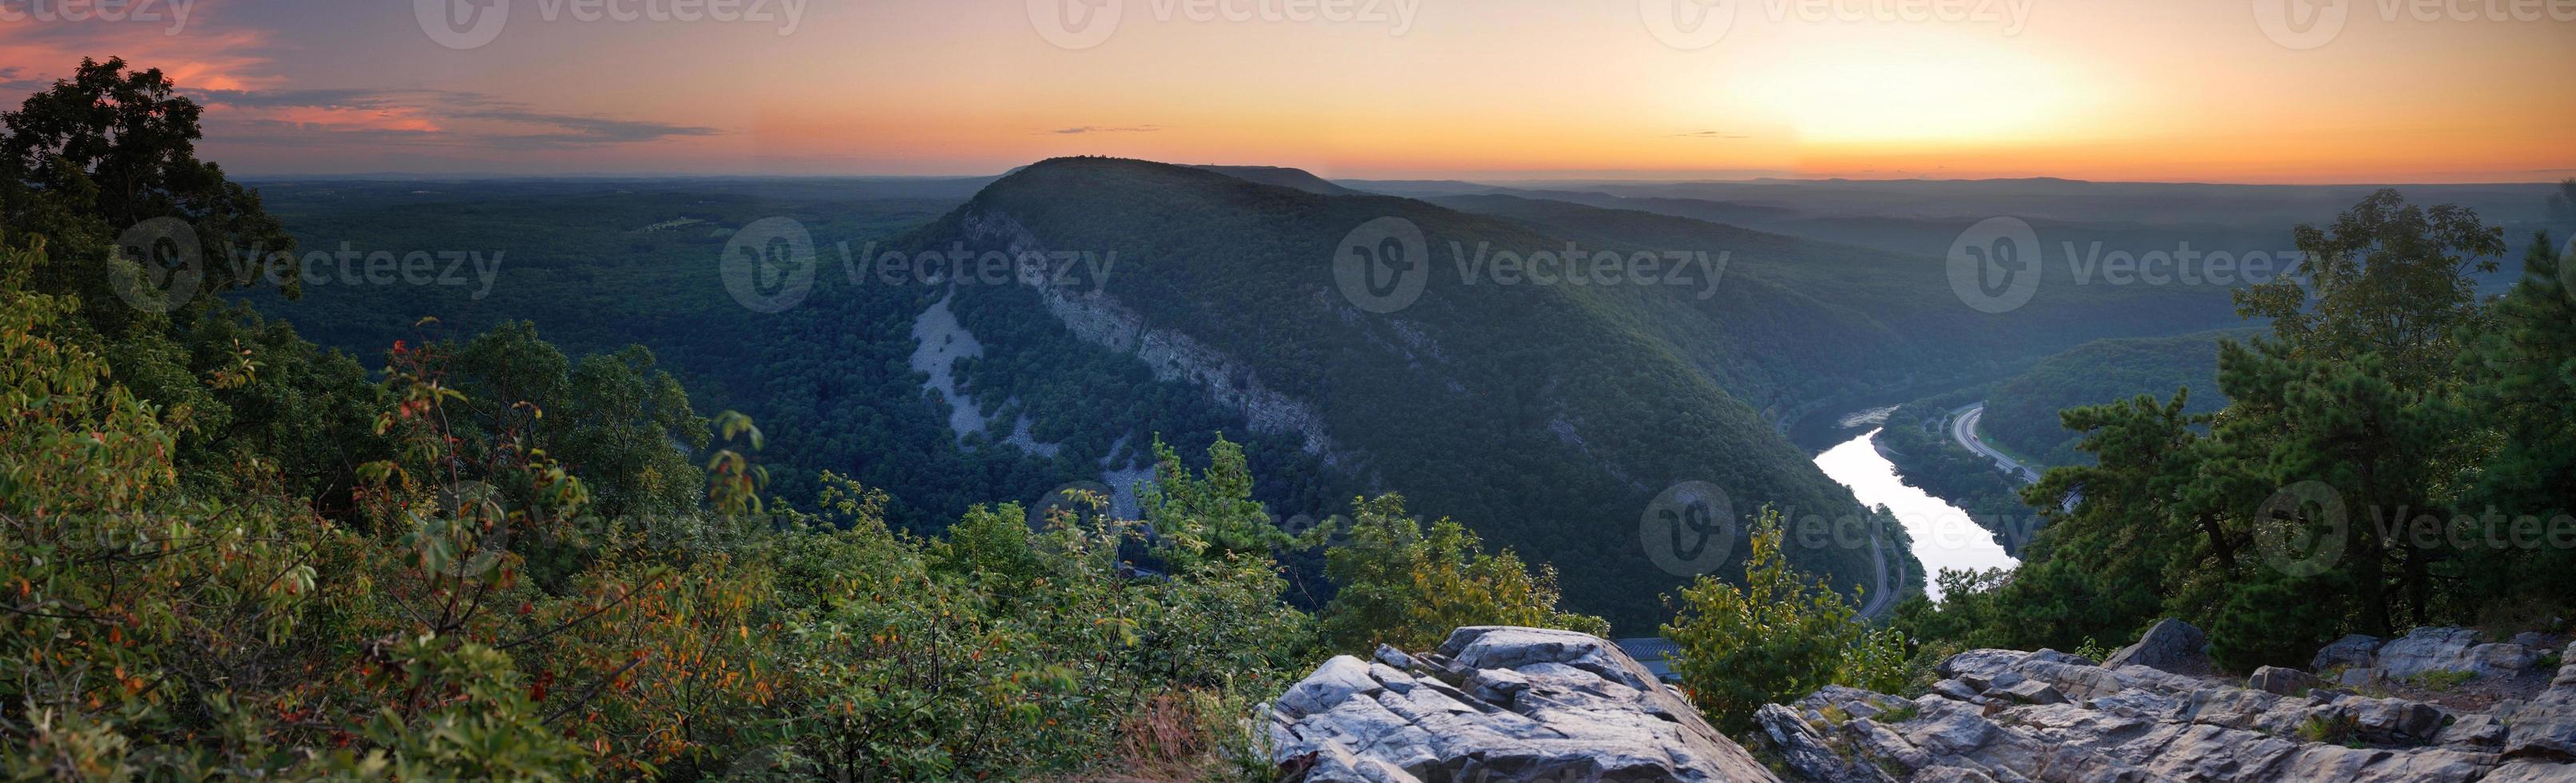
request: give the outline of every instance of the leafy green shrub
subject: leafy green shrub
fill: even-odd
[[[2419,688],[2436,692],[2446,692],[2454,690],[2478,676],[2475,671],[2431,671],[2420,673],[2408,679],[2409,683]]]
[[[1705,575],[1682,592],[1680,616],[1661,630],[1681,647],[1672,657],[1672,667],[1695,702],[1723,731],[1738,732],[1750,728],[1753,712],[1764,704],[1792,701],[1831,683],[1887,692],[1902,691],[1912,678],[1906,662],[1908,647],[1904,633],[1873,629],[1854,620],[1856,611],[1841,595],[1792,568],[1782,553],[1778,512],[1767,509],[1753,532],[1742,588]]]
[[[1319,627],[1326,644],[1333,650],[1364,653],[1382,642],[1410,651],[1434,647],[1457,627],[1475,625],[1514,625],[1557,628],[1606,636],[1609,625],[1600,618],[1560,611],[1554,569],[1543,565],[1534,575],[1510,548],[1487,554],[1478,536],[1453,520],[1439,519],[1426,531],[1418,520],[1405,515],[1402,497],[1388,495],[1360,502],[1346,540],[1326,552],[1326,572],[1340,588],[1320,614]],[[1308,544],[1319,545],[1342,530],[1337,521],[1308,532]]]

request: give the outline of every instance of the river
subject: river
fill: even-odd
[[[1861,503],[1868,506],[1886,506],[1894,513],[1913,541],[1913,552],[1928,574],[1944,569],[1973,570],[2017,567],[2018,561],[2006,553],[1989,532],[1973,523],[1965,512],[1917,488],[1905,485],[1898,477],[1895,466],[1875,449],[1870,441],[1879,429],[1874,427],[1820,453],[1813,461],[1827,476],[1849,487]],[[1924,586],[1931,600],[1940,601],[1937,584],[1928,584]]]

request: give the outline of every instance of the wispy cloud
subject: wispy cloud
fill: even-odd
[[[158,68],[207,111],[204,120],[210,136],[229,144],[268,146],[363,145],[441,145],[493,149],[554,149],[613,146],[724,133],[717,128],[564,111],[469,91],[416,88],[297,88],[268,53],[276,51],[274,31],[224,25],[221,16],[201,13],[182,36],[152,24],[60,21],[0,24],[0,73],[0,108],[14,108],[17,97],[41,91],[70,74],[81,59],[125,52],[135,68]],[[232,0],[197,0],[210,6]]]
[[[1040,132],[1044,134],[1061,135],[1091,134],[1102,133],[1122,133],[1153,132],[1161,130],[1157,125],[1142,125],[1140,126],[1081,126],[1064,128]]]
[[[0,89],[12,95],[23,93],[32,93],[44,89],[49,83],[45,80],[37,78],[25,68],[17,66],[0,66]]]
[[[191,92],[210,108],[210,116],[257,128],[263,141],[296,144],[333,140],[378,143],[419,143],[531,148],[559,148],[631,144],[680,137],[702,137],[724,133],[716,128],[603,116],[540,111],[523,104],[469,91],[414,89],[382,90],[348,89],[305,90],[204,90]]]
[[[497,135],[491,138],[505,142],[538,146],[550,146],[635,143],[675,137],[692,137],[717,135],[723,132],[713,128],[649,121],[539,112],[516,109],[498,109],[460,114],[461,118],[487,120],[550,127],[557,129],[549,132]]]
[[[1750,138],[1750,135],[1734,134],[1716,130],[1704,130],[1699,131],[1671,134],[1671,137],[1682,138],[1709,139],[1741,139]]]
[[[160,22],[44,19],[30,17],[0,24],[0,62],[16,64],[0,69],[0,88],[19,94],[44,89],[57,79],[70,76],[83,57],[105,60],[111,55],[124,54],[136,68],[157,68],[179,83],[200,88],[243,89],[274,85],[283,80],[268,73],[269,59],[261,53],[274,50],[268,31],[219,27],[193,21],[183,34],[171,34],[170,28]],[[0,0],[14,5],[23,14],[25,6],[12,0]]]

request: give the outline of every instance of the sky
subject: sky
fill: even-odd
[[[2088,180],[2301,183],[2523,182],[2576,177],[2576,0],[417,0],[0,0],[0,96],[37,92],[89,55],[163,69],[207,109],[201,154],[235,173],[986,175],[1055,155],[1100,154],[1175,162],[1296,166],[1333,178],[1634,179],[2067,177]]]

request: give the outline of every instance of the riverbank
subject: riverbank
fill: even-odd
[[[1905,482],[1875,439],[1876,429],[1855,436],[1819,454],[1815,463],[1828,477],[1850,488],[1865,507],[1887,509],[1909,536],[1913,557],[1921,566],[1921,573],[1908,575],[1908,585],[1898,592],[1920,591],[1937,602],[1941,597],[1930,575],[1943,570],[1980,570],[2017,567],[2018,559],[1962,509]]]

